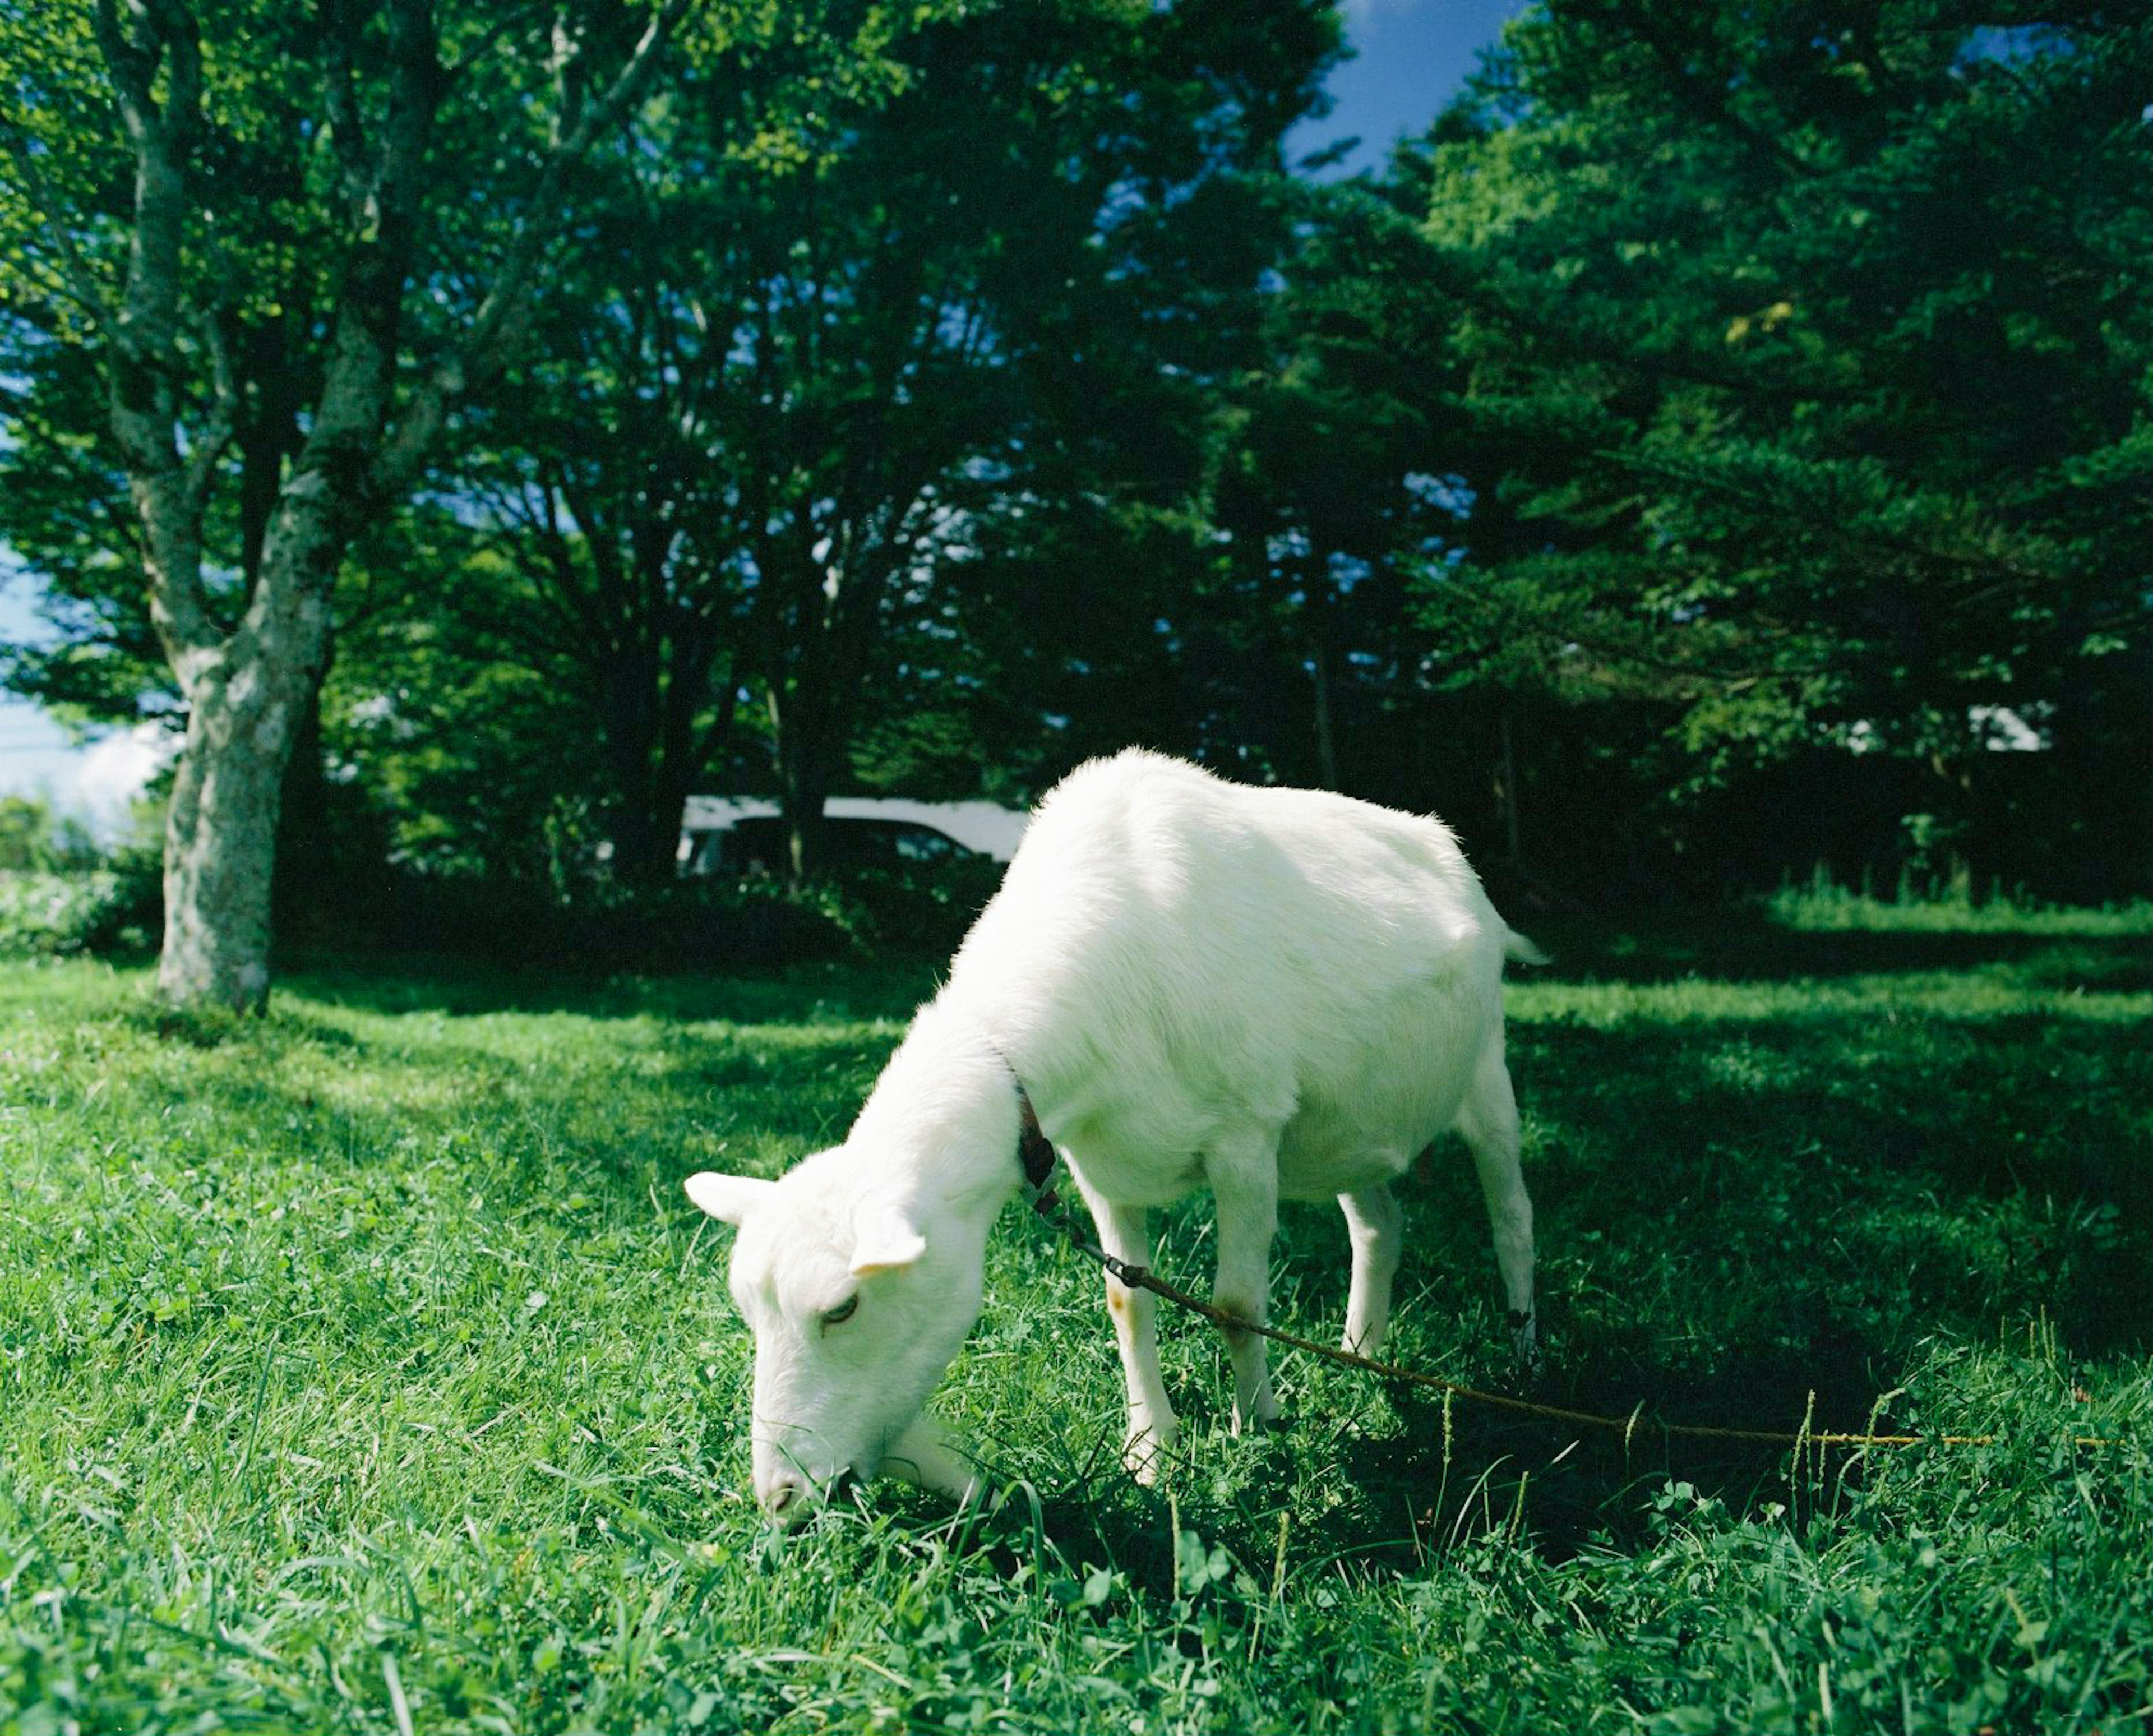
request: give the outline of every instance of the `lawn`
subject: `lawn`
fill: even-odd
[[[1855,906],[1804,905],[1627,932],[1529,924],[1559,959],[1512,985],[1512,1046],[1540,1222],[1547,1365],[1530,1380],[1512,1370],[1470,1166],[1450,1147],[1404,1189],[1411,1221],[1393,1355],[1459,1380],[1638,1420],[1626,1436],[1442,1402],[1288,1353],[1275,1364],[1290,1428],[1231,1438],[1223,1352],[1208,1328],[1165,1321],[1168,1379],[1189,1424],[1181,1460],[1155,1493],[1119,1473],[1120,1380],[1094,1275],[1012,1208],[990,1250],[987,1313],[937,1400],[993,1468],[1000,1505],[966,1520],[888,1484],[780,1540],[746,1496],[747,1342],[723,1292],[725,1235],[687,1205],[679,1179],[711,1164],[768,1173],[842,1131],[933,966],[824,967],[766,976],[592,981],[326,964],[289,975],[261,1021],[162,1017],[140,973],[83,962],[0,966],[0,1731],[2136,1731],[2153,1725],[2153,924],[2142,914],[1946,920]],[[1330,1337],[1343,1317],[1345,1238],[1335,1212],[1288,1209],[1274,1308],[1282,1325]],[[1654,1419],[1794,1429],[1811,1427],[1993,1436],[1984,1445],[1800,1450],[1668,1438]],[[1161,1266],[1200,1283],[1209,1229],[1196,1202],[1166,1223]]]

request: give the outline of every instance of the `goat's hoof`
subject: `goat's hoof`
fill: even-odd
[[[1173,1432],[1161,1433],[1148,1429],[1132,1433],[1125,1443],[1122,1458],[1125,1468],[1138,1484],[1148,1488],[1156,1486],[1161,1476],[1168,1454],[1173,1443]]]

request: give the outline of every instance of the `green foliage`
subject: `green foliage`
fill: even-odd
[[[724,1238],[679,1197],[679,1177],[714,1162],[766,1175],[842,1131],[931,974],[845,965],[710,979],[322,971],[292,979],[263,1019],[169,1021],[131,976],[76,963],[0,970],[0,1728],[524,1730],[781,1728],[1366,1732],[2064,1729],[2126,1725],[2152,1695],[2153,1377],[2149,1376],[2153,980],[2145,913],[1814,932],[1748,918],[1623,934],[1542,932],[1563,960],[1511,986],[1512,1031],[1540,1221],[1553,1402],[1762,1426],[1890,1424],[1998,1438],[1969,1448],[1797,1454],[1605,1436],[1427,1403],[1288,1356],[1279,1367],[1291,1430],[1230,1438],[1222,1349],[1204,1328],[1165,1323],[1167,1374],[1191,1424],[1185,1459],[1154,1494],[1117,1471],[1119,1382],[1094,1275],[1014,1212],[990,1245],[987,1313],[939,1400],[996,1474],[998,1510],[968,1522],[887,1486],[781,1543],[746,1496],[748,1343],[722,1292]],[[1484,1385],[1511,1380],[1469,1166],[1448,1149],[1412,1184],[1396,1354]],[[1287,1211],[1276,1314],[1327,1335],[1344,1306],[1336,1213]],[[1209,1258],[1204,1209],[1168,1214],[1162,1265],[1190,1279]]]
[[[1545,0],[1518,17],[1467,96],[1381,176],[1321,187],[1280,176],[1277,145],[1337,50],[1337,14],[1318,2],[1073,0],[1050,8],[830,3],[692,8],[656,96],[561,181],[566,227],[513,366],[452,423],[417,510],[373,512],[340,575],[322,723],[332,854],[559,903],[608,843],[613,879],[664,883],[690,790],[779,790],[797,820],[839,788],[1025,800],[1082,756],[1141,739],[1254,777],[1326,783],[1451,818],[1477,856],[1547,900],[1753,893],[1811,868],[1916,893],[2003,886],[2086,901],[2153,890],[2153,132],[2143,122],[2145,23],[2115,8],[1941,0]],[[87,309],[119,280],[130,166],[84,9],[43,0],[0,19],[0,533],[44,579],[58,643],[5,653],[0,680],[79,715],[129,718],[168,695]],[[254,0],[199,8],[209,101],[173,373],[180,420],[210,423],[217,345],[236,371],[237,421],[204,517],[210,613],[232,625],[318,391],[336,293],[369,237],[344,230],[321,33]],[[400,405],[467,328],[513,241],[548,122],[640,28],[641,9],[603,4],[497,19],[441,6],[442,53],[456,62],[398,331]],[[970,896],[919,887],[847,897],[846,932],[946,927]],[[379,14],[353,13],[363,111],[386,100]],[[1993,751],[2011,717],[2039,736],[2038,753]]]
[[[2037,770],[2055,792],[2113,787],[2130,807],[2113,818],[2138,848],[2109,886],[2143,890],[2143,787],[2153,528],[2144,481],[2153,303],[2137,261],[2153,237],[2153,139],[2141,120],[2147,25],[2105,8],[1938,3],[1701,6],[1663,0],[1549,0],[1514,23],[1474,90],[1393,177],[1424,189],[1428,234],[1461,311],[1452,333],[1475,456],[1461,466],[1477,491],[1466,565],[1430,573],[1426,624],[1503,681],[1524,666],[1551,692],[1652,697],[1667,728],[1653,781],[1692,798],[1824,749],[1886,754],[1934,777],[1901,811],[1935,812],[1975,862],[2010,833],[2068,826],[2082,856],[2108,858],[2101,828],[1986,751],[1998,706],[2042,726],[2051,750]]]
[[[55,817],[45,802],[20,797],[0,797],[0,956],[64,956],[86,952],[138,954],[151,945],[162,914],[160,872],[155,853],[135,843],[107,852],[74,820]]]
[[[606,781],[583,703],[587,690],[568,659],[534,650],[526,618],[534,600],[518,573],[450,522],[430,517],[407,521],[400,534],[363,550],[347,578],[356,598],[386,597],[379,606],[361,606],[323,684],[323,771],[380,835],[372,851],[355,847],[344,868],[357,871],[383,857],[398,871],[560,889],[587,868]],[[437,585],[415,585],[417,573],[437,575]]]
[[[437,954],[521,969],[674,972],[834,958],[857,952],[878,931],[862,903],[832,885],[816,884],[795,888],[770,879],[695,878],[648,888],[587,874],[559,888],[534,883],[405,873],[352,879],[343,886],[337,909],[293,924],[298,945],[315,951],[397,955]]]
[[[48,804],[36,798],[12,795],[0,797],[0,872],[84,870],[95,864],[101,855],[94,840],[79,820],[54,815]]]
[[[1208,386],[1244,359],[1278,217],[1262,185],[1284,125],[1308,103],[1336,28],[1324,6],[1267,7],[1260,30],[1229,0],[1146,10],[1104,0],[1037,11],[930,9],[905,21],[870,8],[859,24],[887,78],[805,77],[786,54],[698,67],[624,145],[589,165],[583,224],[522,368],[445,466],[445,514],[481,527],[499,577],[442,596],[438,627],[552,683],[586,732],[618,873],[647,883],[669,874],[682,799],[716,775],[731,789],[776,786],[791,817],[814,813],[857,756],[870,780],[885,773],[890,717],[917,720],[978,761],[1038,753],[1043,705],[1022,695],[987,698],[1003,671],[1002,547],[1077,501],[1182,505],[1199,487]],[[1032,565],[1041,614],[1083,608],[1091,573]],[[1034,624],[1026,649],[1051,649]]]
[[[0,956],[68,956],[84,953],[140,955],[153,947],[161,918],[161,897],[154,864],[134,861],[118,867],[66,873],[0,871]]]
[[[1876,933],[1949,932],[2126,938],[2153,934],[2153,912],[2142,904],[2092,909],[2038,905],[1998,895],[1977,903],[1967,895],[1955,899],[1884,900],[1826,883],[1801,888],[1785,888],[1762,900],[1762,905],[1781,926],[1808,931],[1848,930]]]

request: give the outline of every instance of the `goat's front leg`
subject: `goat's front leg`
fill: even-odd
[[[882,1460],[882,1472],[927,1490],[945,1495],[962,1507],[972,1504],[985,1490],[985,1482],[975,1464],[960,1451],[939,1423],[923,1415],[905,1428]]]
[[[1239,1140],[1211,1153],[1205,1162],[1214,1194],[1219,1237],[1218,1260],[1213,1299],[1217,1306],[1259,1326],[1267,1323],[1270,1250],[1278,1217],[1276,1138]],[[1279,1413],[1268,1376],[1266,1341],[1252,1331],[1227,1329],[1228,1347],[1236,1382],[1232,1428],[1239,1434],[1250,1420],[1267,1423]]]
[[[1178,1420],[1166,1393],[1158,1355],[1154,1298],[1149,1291],[1127,1287],[1109,1274],[1106,1280],[1107,1305],[1113,1323],[1127,1391],[1127,1424],[1122,1457],[1125,1466],[1142,1484],[1156,1482],[1163,1455],[1172,1449],[1178,1437]],[[1148,1268],[1152,1258],[1145,1208],[1116,1205],[1084,1187],[1078,1182],[1097,1228],[1104,1251],[1127,1265]]]

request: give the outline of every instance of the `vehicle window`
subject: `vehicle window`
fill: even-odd
[[[940,865],[976,853],[946,835],[923,824],[882,820],[832,818],[826,822],[825,845],[829,863],[840,867],[864,867],[901,863]],[[728,828],[705,835],[696,860],[704,872],[716,867],[736,873],[774,874],[784,872],[789,853],[788,836],[781,817],[758,816],[737,820]]]
[[[896,853],[902,861],[937,863],[946,861],[959,852],[959,846],[944,835],[920,826],[906,826],[897,832],[894,839]]]

